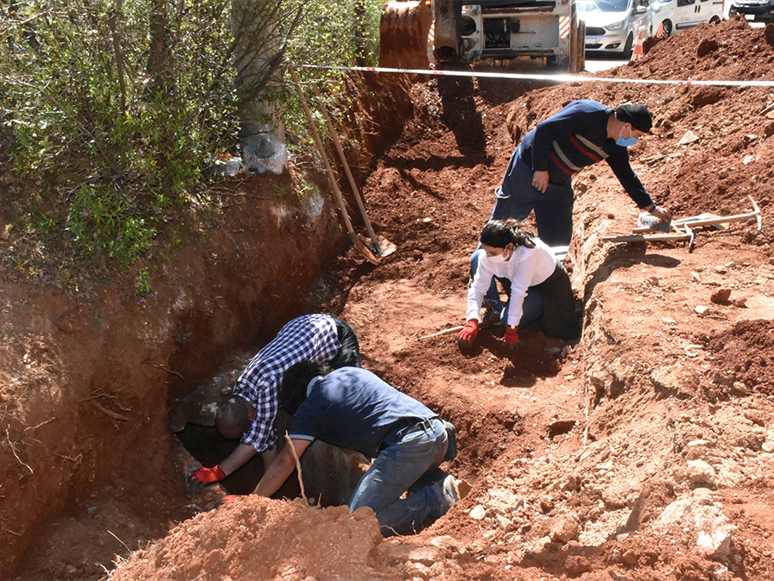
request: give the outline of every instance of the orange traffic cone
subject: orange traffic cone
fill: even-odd
[[[642,30],[640,29],[631,57],[631,61],[637,60],[643,57],[643,39]]]

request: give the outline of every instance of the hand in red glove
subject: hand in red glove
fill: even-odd
[[[518,349],[521,343],[520,343],[518,335],[518,327],[514,326],[507,326],[506,329],[503,341],[510,349],[514,350]]]
[[[225,495],[221,500],[216,503],[215,508],[218,508],[235,500],[239,498],[240,498],[241,495]]]
[[[458,343],[461,348],[471,348],[478,332],[478,319],[469,319],[466,323],[458,336]]]
[[[211,468],[202,467],[191,474],[191,477],[204,485],[210,484],[222,480],[227,476],[218,465]]]
[[[203,467],[195,471],[188,476],[188,484],[192,492],[196,494],[209,484],[223,480],[227,476],[218,465],[212,468]]]

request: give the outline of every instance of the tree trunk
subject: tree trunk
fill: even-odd
[[[148,59],[146,70],[151,79],[148,90],[150,94],[166,93],[170,88],[168,76],[169,72],[168,60],[169,54],[169,18],[166,0],[154,0],[149,19],[149,34],[150,38]]]
[[[366,57],[367,52],[366,41],[366,11],[365,0],[355,0],[354,6],[355,20],[355,38],[356,46],[355,50],[357,66],[363,67],[367,66]]]
[[[281,89],[282,75],[280,65],[282,55],[283,41],[279,28],[279,19],[282,2],[263,0],[234,0],[232,14],[232,28],[235,38],[234,58],[238,76],[237,84],[242,103],[240,114],[241,127],[239,137],[245,171],[251,173],[281,173],[287,167],[287,154],[282,116]]]

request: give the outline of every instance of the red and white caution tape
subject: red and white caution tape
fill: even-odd
[[[533,74],[465,71],[413,69],[403,69],[380,67],[354,67],[293,64],[297,68],[310,68],[332,70],[341,70],[399,74],[418,74],[434,76],[492,78],[502,79],[544,81],[557,83],[570,82],[596,82],[662,85],[689,85],[712,86],[757,87],[774,87],[774,80],[697,80],[618,78],[584,76],[575,74]]]

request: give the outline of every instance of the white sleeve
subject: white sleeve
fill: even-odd
[[[523,247],[516,257],[516,252],[509,262],[509,272],[511,283],[511,292],[509,302],[507,325],[514,326],[518,325],[522,316],[523,310],[523,302],[532,281],[534,272],[537,266],[539,253],[537,252],[537,248],[529,249]],[[515,262],[513,258],[517,259]]]
[[[478,263],[478,268],[472,283],[469,288],[468,292],[466,321],[472,319],[479,319],[479,314],[482,304],[484,296],[491,282],[493,274],[486,264],[486,260],[480,259]]]

